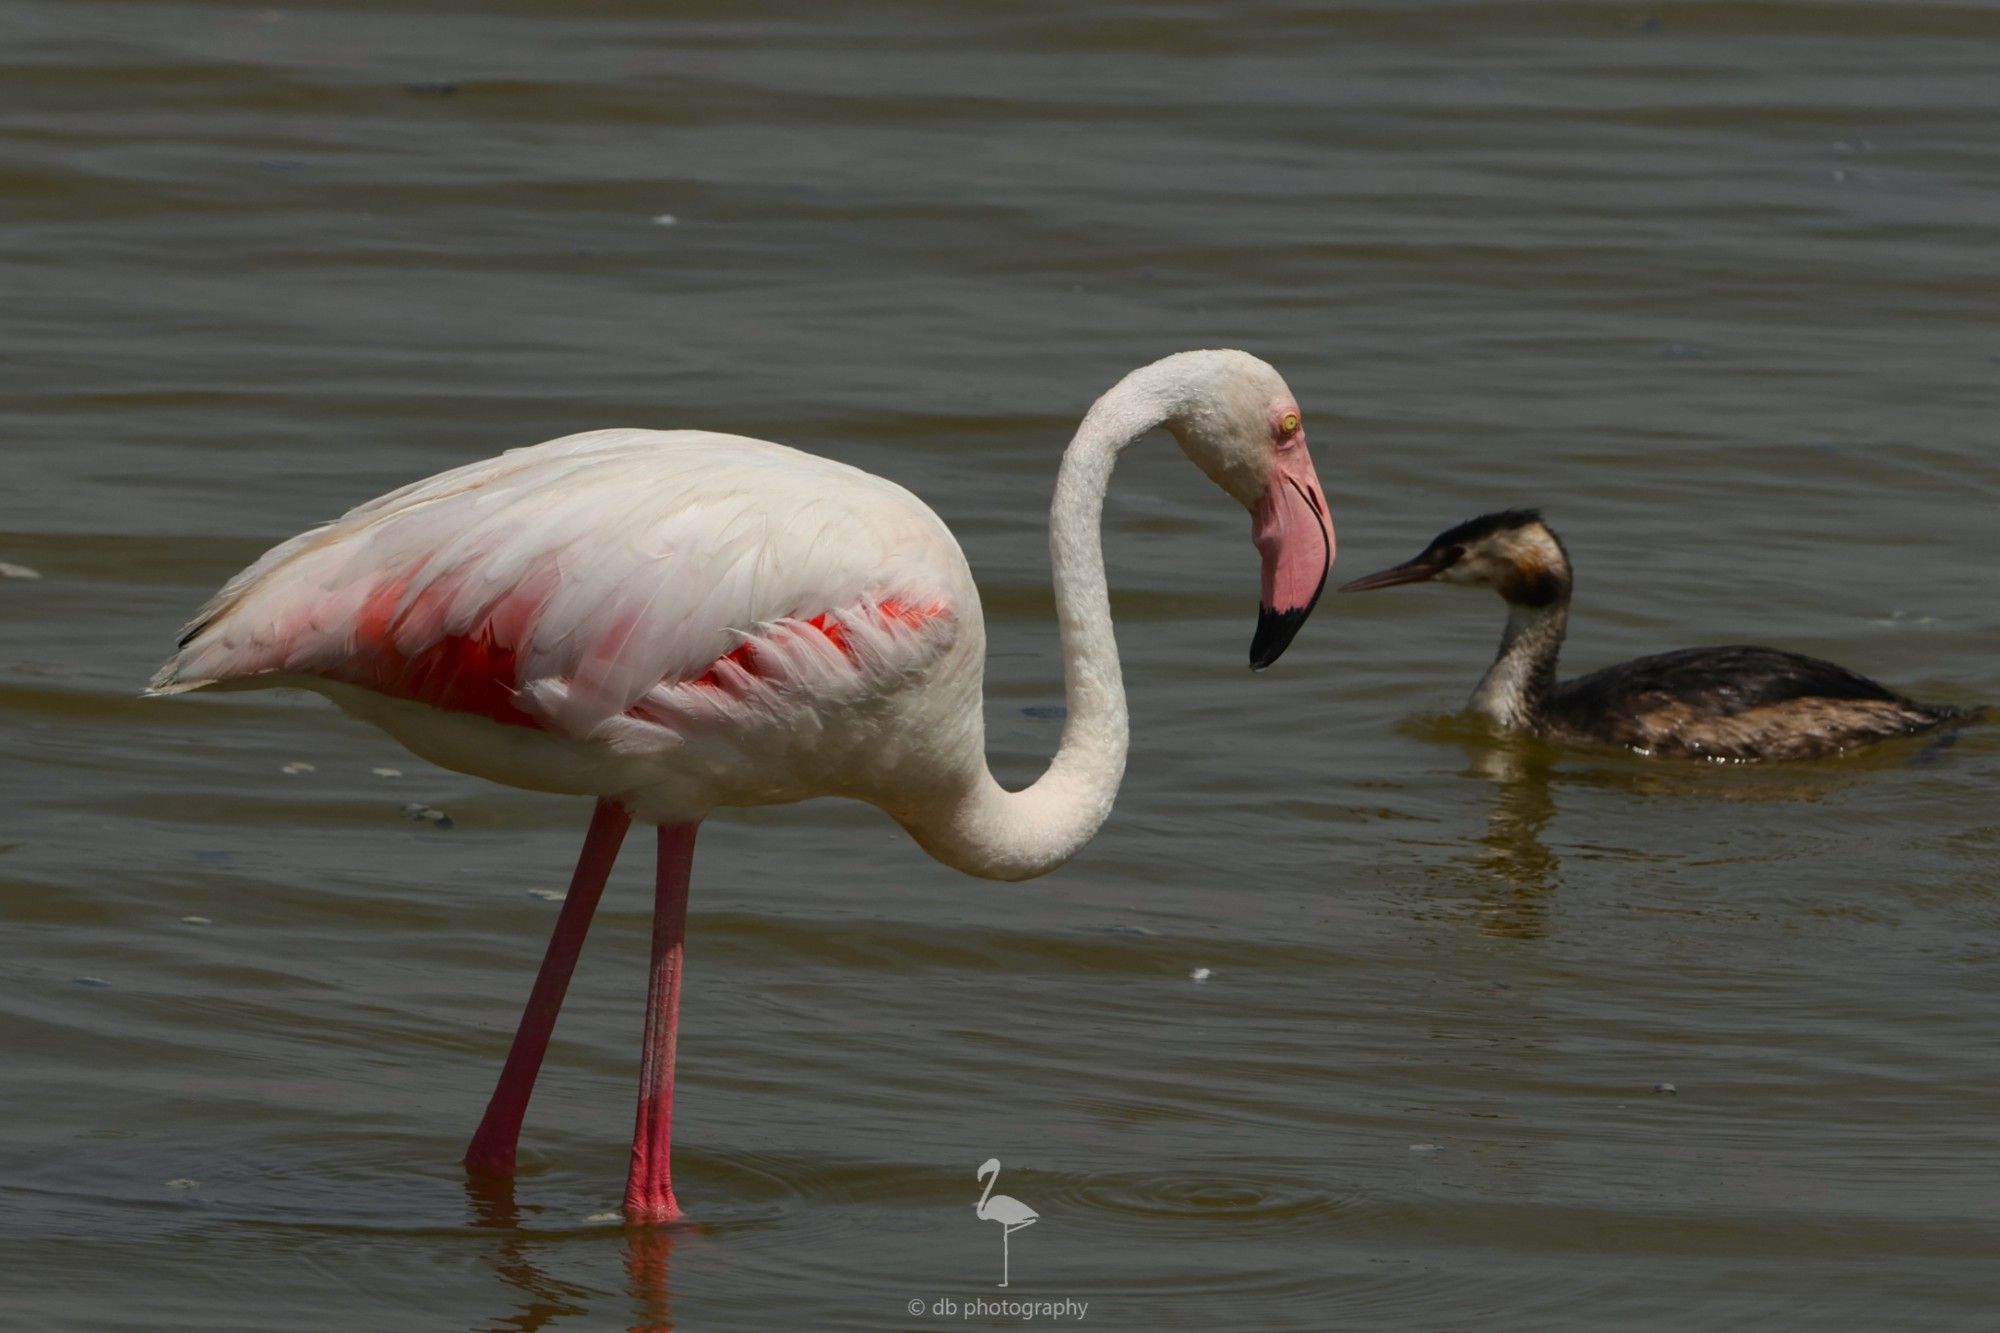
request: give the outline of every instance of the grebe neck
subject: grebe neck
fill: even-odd
[[[1509,617],[1495,661],[1482,678],[1471,699],[1470,708],[1504,728],[1515,730],[1538,730],[1547,722],[1556,692],[1558,658],[1566,632],[1569,598],[1566,587],[1558,597],[1539,605],[1509,603]]]

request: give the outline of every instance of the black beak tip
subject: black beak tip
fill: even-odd
[[[1308,606],[1281,612],[1267,606],[1260,606],[1257,627],[1249,650],[1249,665],[1253,671],[1262,671],[1277,661],[1292,641],[1307,618],[1312,608]]]

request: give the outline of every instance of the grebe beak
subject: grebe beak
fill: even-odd
[[[1430,580],[1443,572],[1445,567],[1428,558],[1427,553],[1406,562],[1351,581],[1338,590],[1343,593],[1373,590]]]
[[[1253,538],[1262,558],[1259,617],[1248,657],[1252,670],[1261,671],[1275,662],[1288,646],[1314,608],[1326,582],[1335,551],[1334,529],[1322,489],[1302,438],[1295,448],[1283,452],[1265,493],[1253,510]]]

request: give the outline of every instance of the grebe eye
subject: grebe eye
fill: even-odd
[[[1287,412],[1280,421],[1280,434],[1287,436],[1298,430],[1300,423],[1300,416],[1295,412]]]

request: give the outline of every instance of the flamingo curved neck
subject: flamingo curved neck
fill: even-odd
[[[998,784],[982,761],[968,784],[928,818],[911,824],[911,831],[932,855],[955,868],[987,878],[1020,880],[1046,873],[1072,857],[1107,819],[1126,766],[1129,720],[1109,602],[1101,535],[1104,499],[1118,455],[1141,436],[1166,421],[1177,405],[1176,384],[1147,373],[1151,367],[1129,376],[1093,405],[1064,454],[1052,503],[1050,541],[1054,591],[1064,664],[1066,719],[1058,751],[1044,774],[1027,789],[1010,792]]]
[[[987,1205],[999,1173],[997,1169],[989,1173],[982,1173],[986,1181],[986,1187],[975,1209],[976,1216],[983,1219],[986,1215]]]

